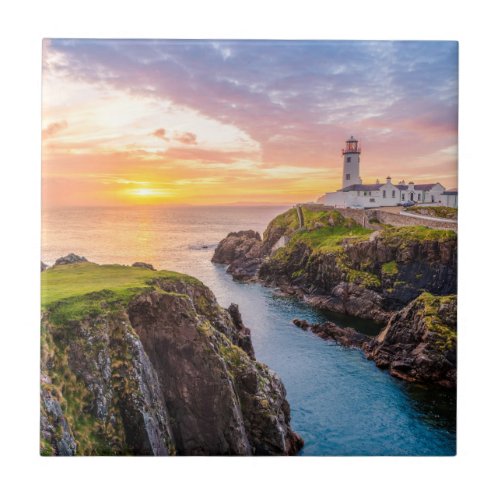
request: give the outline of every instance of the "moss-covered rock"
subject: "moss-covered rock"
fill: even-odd
[[[385,329],[373,340],[366,344],[364,348],[369,359],[373,359],[379,367],[388,369],[392,375],[409,381],[430,382],[453,388],[456,384],[456,355],[457,343],[456,318],[457,304],[456,295],[438,296],[425,292],[400,311],[394,313]]]

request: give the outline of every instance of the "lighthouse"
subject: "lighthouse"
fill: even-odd
[[[359,175],[360,169],[360,156],[361,150],[356,139],[352,135],[346,142],[346,147],[342,150],[343,160],[343,173],[342,188],[345,188],[349,186],[362,183]]]
[[[361,150],[357,140],[352,136],[346,142],[345,147],[342,151],[343,159],[342,188],[334,192],[327,192],[318,199],[318,203],[339,208],[353,208],[360,209],[399,205],[405,203],[442,203],[448,205],[456,201],[450,201],[450,196],[455,196],[458,191],[454,190],[447,192],[441,183],[416,184],[412,182],[406,183],[402,181],[394,185],[390,176],[386,177],[386,183],[381,183],[378,178],[375,183],[363,184],[360,175],[360,158]]]

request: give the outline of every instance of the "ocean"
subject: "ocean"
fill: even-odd
[[[262,234],[270,219],[290,207],[244,207],[236,206],[214,207],[141,207],[119,208],[71,208],[44,210],[42,222],[42,260],[50,265],[60,256],[73,252],[99,264],[109,263],[128,264],[138,261],[151,263],[158,269],[167,269],[194,275],[212,289],[221,305],[226,307],[232,302],[239,304],[243,320],[251,330],[257,359],[269,365],[285,382],[292,413],[292,427],[306,440],[302,455],[370,456],[375,455],[454,455],[456,448],[455,394],[451,391],[406,383],[379,369],[360,352],[319,338],[294,326],[291,320],[297,317],[314,323],[331,319],[345,326],[352,326],[366,334],[375,335],[378,327],[370,322],[316,310],[292,298],[283,297],[260,285],[236,283],[225,271],[224,267],[210,262],[216,244],[231,231],[254,229]]]

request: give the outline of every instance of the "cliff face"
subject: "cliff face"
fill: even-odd
[[[256,273],[259,279],[268,285],[280,287],[286,291],[297,294],[316,306],[351,315],[373,319],[382,323],[387,322],[391,312],[399,309],[420,295],[423,290],[439,295],[456,293],[457,239],[454,231],[436,230],[418,226],[394,228],[387,227],[377,231],[364,228],[351,219],[346,218],[334,210],[312,211],[303,208],[305,227],[298,231],[294,208],[273,220],[266,230],[260,249]],[[247,237],[244,231],[232,237],[232,245],[244,248]],[[276,243],[282,238],[286,238],[286,244],[276,250]],[[242,269],[244,256],[238,255],[238,267]],[[218,245],[222,250],[225,246],[226,239]],[[225,263],[232,263],[229,255]],[[233,272],[230,265],[227,272]]]
[[[373,359],[379,367],[388,369],[392,375],[409,381],[432,382],[448,387],[456,387],[456,371],[457,341],[456,328],[457,300],[455,295],[437,297],[425,292],[410,304],[392,316],[386,328],[374,339],[364,345],[364,349],[369,359]]]
[[[41,454],[84,455],[119,454],[162,455],[171,454],[204,455],[295,454],[301,446],[301,439],[290,429],[290,411],[283,385],[277,376],[264,365],[255,361],[249,331],[243,324],[236,305],[227,310],[220,307],[210,290],[194,278],[150,269],[77,263],[44,271],[44,310],[42,318]],[[73,295],[71,280],[77,275],[83,289],[99,280],[108,283],[109,289]]]

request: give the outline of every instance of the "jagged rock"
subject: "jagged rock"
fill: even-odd
[[[42,448],[40,453],[49,455],[53,454],[52,445],[57,453],[56,454],[62,456],[70,456],[75,454],[77,447],[75,439],[58,400],[47,387],[44,383],[50,382],[50,379],[42,374],[40,395],[41,399],[40,427]]]
[[[41,262],[41,272],[46,271],[44,270],[48,269],[49,266],[42,261]]]
[[[132,268],[133,267],[143,268],[155,271],[156,270],[153,266],[152,264],[141,262],[136,262],[132,264]]]
[[[215,250],[212,258],[212,262],[226,264],[230,264],[227,270],[235,279],[244,280],[248,280],[255,277],[262,261],[262,241],[259,233],[251,230],[229,233],[218,245]]]
[[[343,346],[360,348],[369,338],[369,337],[356,331],[355,329],[347,327],[345,328],[338,325],[332,322],[323,322],[325,323],[311,325],[310,330],[321,338],[333,340]]]
[[[230,315],[237,330],[237,335],[232,337],[231,339],[233,343],[242,349],[253,359],[255,359],[255,355],[253,347],[251,340],[251,333],[249,328],[245,327],[242,320],[241,314],[239,308],[237,304],[231,303],[228,309]]]
[[[374,360],[377,366],[388,369],[392,375],[408,381],[431,382],[447,387],[456,387],[456,296],[434,296],[428,293],[424,293],[405,307],[401,311],[394,313],[385,329],[374,339],[364,346],[368,359]]]
[[[304,330],[309,330],[318,336],[324,339],[332,340],[344,346],[360,348],[369,338],[369,337],[358,332],[355,329],[347,327],[341,327],[333,322],[330,321],[317,324],[309,324],[306,320],[294,319],[293,323]]]
[[[303,320],[296,318],[292,320],[292,321],[294,325],[304,330],[308,330],[311,325],[305,320]]]
[[[82,262],[88,262],[88,261],[85,257],[81,256],[79,256],[73,253],[69,253],[69,254],[63,257],[58,258],[55,263],[54,266],[62,265],[71,264]]]

